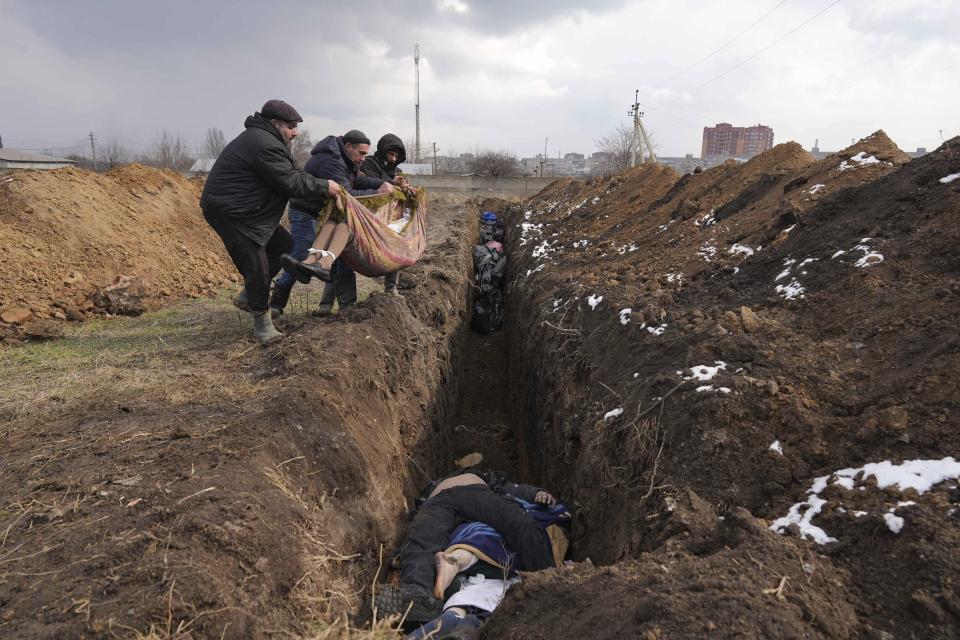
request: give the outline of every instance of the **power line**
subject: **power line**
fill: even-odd
[[[660,88],[665,84],[695,68],[724,49],[737,40],[758,24],[764,20],[789,0],[782,0],[779,4],[748,26],[741,32],[718,48],[696,62],[673,75],[663,80],[655,86]]]
[[[691,89],[688,90],[684,93],[692,93],[717,80],[725,76],[783,40],[811,22],[831,8],[841,2],[841,0],[835,0],[832,3],[792,29],[723,72],[715,76]],[[650,111],[658,110],[680,99],[681,95],[679,95],[651,108]]]

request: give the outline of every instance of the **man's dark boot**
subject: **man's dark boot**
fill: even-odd
[[[418,585],[406,584],[398,586],[384,585],[375,597],[375,604],[381,617],[393,614],[406,615],[406,622],[423,623],[434,619],[442,613],[442,603],[433,597],[429,591]]]
[[[292,288],[280,287],[275,286],[272,291],[270,296],[269,305],[272,317],[278,317],[283,315],[285,307],[288,303]]]

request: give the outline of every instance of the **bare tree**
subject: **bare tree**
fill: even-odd
[[[597,141],[596,146],[599,154],[595,154],[595,158],[599,155],[599,161],[596,172],[602,175],[608,175],[626,170],[630,165],[633,129],[621,123],[618,127]],[[648,138],[656,149],[657,145],[652,134],[648,131]]]
[[[78,168],[90,170],[94,170],[93,162],[90,157],[77,154],[73,153],[66,156],[66,159],[71,160],[75,162]]]
[[[220,128],[212,127],[207,130],[203,148],[203,152],[206,157],[217,159],[225,145],[225,140],[224,133]]]
[[[302,129],[297,136],[291,143],[291,152],[298,168],[303,168],[310,157],[310,153],[314,144],[311,138],[310,132],[306,129]]]
[[[170,169],[177,171],[188,171],[194,160],[191,156],[186,144],[178,133],[174,136],[164,129],[148,151],[138,157],[138,162],[159,168]]]
[[[112,141],[108,144],[97,146],[97,155],[98,163],[102,162],[108,169],[111,169],[128,162],[129,154],[127,150],[116,141]]]
[[[415,149],[416,145],[414,136],[404,140],[406,156],[406,163],[416,163],[416,153]],[[425,160],[422,153],[424,149],[421,149],[421,164]]]
[[[515,155],[506,151],[483,150],[477,153],[476,156],[469,161],[470,172],[485,176],[497,177],[517,175],[519,171],[519,164]]]

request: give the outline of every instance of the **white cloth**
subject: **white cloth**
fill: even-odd
[[[492,612],[498,606],[506,592],[514,584],[519,581],[519,577],[506,580],[487,578],[482,575],[475,575],[468,578],[466,584],[446,601],[443,607],[445,611],[453,607],[473,606],[485,611]]]

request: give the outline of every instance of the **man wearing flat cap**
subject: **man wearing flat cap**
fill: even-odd
[[[274,328],[268,305],[270,283],[281,268],[280,256],[292,247],[291,235],[279,224],[288,200],[293,197],[312,206],[325,203],[328,195],[335,195],[341,187],[335,181],[320,179],[296,168],[289,146],[298,133],[297,128],[302,119],[292,106],[281,100],[268,100],[260,111],[246,118],[244,131],[225,147],[216,161],[205,184],[200,202],[205,219],[221,238],[229,255],[244,279],[244,288],[234,300],[234,304],[252,315],[254,320],[254,336],[263,342],[272,342],[283,335]]]
[[[338,183],[342,188],[355,197],[393,192],[394,187],[386,180],[363,175],[359,169],[370,150],[370,140],[362,131],[352,130],[341,136],[330,135],[318,142],[312,150],[304,169],[308,174]],[[349,239],[348,235],[344,236],[346,225],[334,225],[318,218],[326,203],[300,198],[292,198],[288,212],[293,236],[293,248],[289,253],[292,258],[299,261],[306,258],[310,248],[324,229],[332,234],[325,244],[333,255],[339,255]],[[332,282],[326,286],[332,302],[334,289],[341,308],[355,303],[357,298],[355,272],[338,262],[333,269],[328,263],[322,267],[331,271]],[[296,278],[285,270],[277,280],[270,298],[270,309],[274,316],[282,315]],[[316,225],[327,222],[319,231]]]

